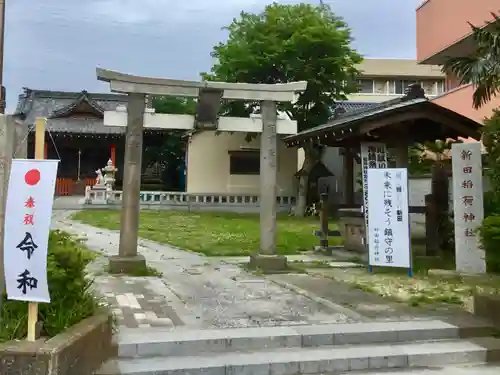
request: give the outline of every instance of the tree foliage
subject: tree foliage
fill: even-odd
[[[185,153],[182,137],[186,131],[180,130],[172,130],[165,135],[161,143],[154,143],[146,146],[143,155],[143,166],[146,167],[152,164],[157,163],[163,167],[164,173],[163,180],[168,190],[176,190],[180,171],[183,166]],[[194,115],[196,111],[196,102],[190,98],[182,98],[167,96],[158,96],[153,98],[153,107],[156,113],[171,114],[185,114]]]
[[[344,20],[335,15],[328,6],[315,6],[308,4],[281,4],[273,3],[257,14],[243,12],[226,29],[229,33],[227,41],[220,43],[214,47],[212,55],[217,60],[210,72],[201,75],[207,80],[233,82],[275,84],[304,81],[308,83],[306,91],[300,94],[296,103],[279,103],[278,110],[285,112],[293,119],[297,121],[299,132],[326,123],[331,117],[336,100],[346,100],[346,95],[358,91],[355,80],[360,72],[355,68],[363,59],[351,46],[351,32]],[[306,209],[309,174],[321,157],[322,148],[310,145],[304,148],[304,163],[302,167],[303,173],[299,179],[297,204],[295,208],[295,215],[304,215]],[[224,104],[224,113],[234,116],[247,116],[258,108],[258,103],[229,102]]]
[[[489,27],[478,27],[468,23],[472,29],[472,34],[476,47],[475,51],[468,56],[449,58],[443,66],[443,71],[452,73],[464,84],[472,83],[475,87],[473,98],[473,104],[476,109],[480,107],[491,100],[496,94],[500,93],[500,17],[492,12],[493,19]]]
[[[487,175],[490,181],[490,190],[485,193],[484,198],[484,211],[485,217],[479,231],[480,238],[482,246],[485,251],[487,267],[488,272],[500,273],[500,176],[500,109],[496,109],[490,118],[485,120],[483,132],[483,141],[486,151],[486,155]]]
[[[300,95],[296,103],[280,103],[279,109],[288,112],[298,123],[299,131],[323,124],[329,119],[335,100],[346,99],[346,95],[357,90],[355,79],[359,73],[354,66],[363,60],[350,46],[351,32],[344,21],[333,13],[328,6],[315,6],[307,4],[288,5],[273,3],[257,14],[243,12],[226,28],[229,33],[228,40],[215,46],[211,56],[217,59],[210,73],[202,74],[204,79],[218,81],[273,84],[297,81],[308,81],[307,91]],[[254,109],[241,103],[230,103],[227,110],[232,116],[246,116]]]
[[[153,163],[159,163],[166,167],[169,164],[175,164],[179,166],[178,161],[183,159],[184,155],[184,150],[181,138],[185,131],[181,130],[172,130],[167,133],[162,143],[147,145],[144,150],[143,163],[146,166],[151,165]],[[189,98],[181,98],[165,96],[153,97],[153,107],[156,113],[169,114],[189,114],[194,115],[196,108],[196,104],[194,100]]]
[[[484,195],[485,216],[496,215],[500,215],[500,109],[494,111],[491,117],[485,120],[484,124],[482,140],[486,151],[486,164],[487,168],[486,173],[489,179],[490,185],[490,190]]]

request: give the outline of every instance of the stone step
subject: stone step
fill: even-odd
[[[234,352],[186,356],[139,358],[123,358],[110,361],[103,366],[97,375],[179,375],[183,374],[196,375],[287,375],[336,373],[350,371],[367,371],[441,366],[471,363],[486,363],[500,360],[500,340],[492,337],[421,342],[412,342],[372,345],[359,345],[327,346],[312,348],[283,348],[250,352]]]
[[[422,375],[496,375],[500,374],[500,365],[495,365],[475,364],[467,365],[436,367],[417,369],[414,368],[410,369],[399,369],[376,371],[358,371],[348,372],[347,375]],[[313,374],[316,375],[339,375],[338,371],[337,373],[329,373]],[[346,374],[345,372],[341,374]]]
[[[488,336],[492,331],[491,326],[481,323],[458,326],[438,320],[423,320],[419,321],[373,322],[362,323],[294,326],[225,329],[201,330],[161,330],[157,329],[146,331],[142,329],[138,332],[120,332],[118,336],[118,357],[175,356],[189,356],[195,353],[245,351],[279,348],[316,347],[326,345],[368,344],[447,339]]]

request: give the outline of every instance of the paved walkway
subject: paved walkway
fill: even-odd
[[[237,265],[245,259],[239,257],[225,258],[211,258],[147,240],[139,240],[139,252],[146,257],[148,265],[163,273],[162,277],[129,277],[111,276],[104,271],[107,265],[106,256],[118,254],[119,233],[93,227],[69,220],[70,210],[54,210],[52,226],[86,239],[87,247],[103,255],[88,268],[95,275],[96,287],[112,307],[121,326],[126,328],[167,327],[212,328],[289,325],[324,323],[341,323],[361,321],[430,319],[463,320],[475,319],[469,314],[451,309],[432,311],[409,307],[405,304],[388,301],[381,297],[359,290],[354,290],[342,282],[307,274],[292,274],[270,275],[265,277],[249,274]],[[330,257],[301,255],[292,257],[291,261],[331,260]]]
[[[96,284],[99,290],[113,307],[118,316],[121,325],[130,328],[164,325],[173,326],[185,325],[191,328],[268,326],[321,323],[338,323],[353,322],[361,319],[360,315],[351,310],[335,304],[312,300],[308,297],[266,278],[252,275],[245,272],[239,266],[149,241],[139,240],[139,252],[146,257],[148,264],[164,274],[161,278],[130,278],[109,276],[104,271],[106,259],[101,258],[91,266],[91,270],[96,276]],[[86,239],[88,248],[105,256],[117,254],[118,249],[119,233],[115,231],[103,230],[69,220],[70,211],[54,211],[52,226]]]

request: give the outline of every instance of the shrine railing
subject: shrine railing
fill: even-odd
[[[211,193],[203,194],[196,194],[181,192],[143,191],[140,194],[140,199],[141,207],[153,209],[178,209],[191,211],[198,210],[248,212],[258,212],[260,203],[260,199],[258,195],[246,194],[215,194]],[[122,191],[101,191],[86,189],[85,205],[98,205],[117,206],[121,204],[122,196]],[[278,196],[277,199],[278,212],[288,212],[295,204],[296,198],[292,196]]]

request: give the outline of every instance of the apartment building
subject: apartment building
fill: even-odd
[[[360,89],[358,93],[349,96],[349,100],[359,102],[381,102],[395,98],[403,95],[406,89],[410,84],[419,83],[424,89],[428,97],[434,97],[443,93],[445,89],[445,76],[441,71],[440,66],[426,65],[419,65],[416,60],[404,59],[373,59],[369,58],[364,60],[357,68],[363,73],[358,81]]]
[[[491,12],[500,13],[500,0],[426,0],[416,9],[417,59],[422,66],[431,66],[442,65],[448,57],[466,56],[475,50],[475,47],[469,22],[476,26],[491,27],[487,24],[493,20]],[[475,88],[471,85],[462,85],[453,75],[447,74],[445,81],[445,93],[433,99],[436,103],[480,122],[486,117],[490,116],[493,109],[500,107],[500,100],[498,96],[478,110],[474,109],[472,103],[472,95]]]

